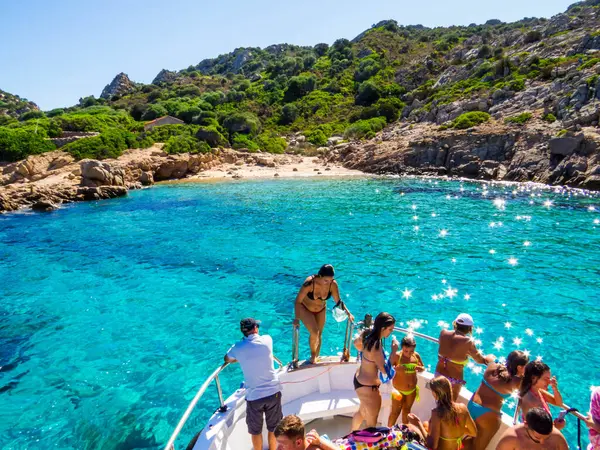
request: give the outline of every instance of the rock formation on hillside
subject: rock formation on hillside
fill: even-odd
[[[101,93],[100,98],[109,100],[116,96],[121,96],[131,92],[135,89],[135,85],[129,78],[127,74],[121,72],[113,79],[111,83],[106,86]]]

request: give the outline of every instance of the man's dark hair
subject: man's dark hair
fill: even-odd
[[[536,407],[529,410],[526,415],[525,419],[528,428],[540,434],[545,435],[551,435],[553,428],[553,423],[552,416],[545,410],[541,408]]]
[[[276,427],[274,431],[275,436],[278,437],[283,435],[292,440],[301,439],[305,439],[305,429],[304,425],[302,421],[298,416],[294,415],[288,415],[283,418]]]

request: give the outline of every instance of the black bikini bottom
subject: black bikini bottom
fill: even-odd
[[[355,390],[356,390],[363,387],[369,387],[374,391],[378,391],[379,389],[379,385],[364,385],[359,382],[356,375],[355,374],[353,381]]]

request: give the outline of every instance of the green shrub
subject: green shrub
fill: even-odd
[[[261,150],[266,151],[270,153],[280,154],[284,153],[287,147],[287,143],[286,140],[278,136],[274,133],[263,133],[258,135],[255,140]]]
[[[13,162],[23,159],[30,155],[40,154],[56,149],[55,145],[51,141],[44,139],[43,135],[34,133],[28,130],[20,129],[14,129],[0,128],[0,161]]]
[[[230,144],[227,140],[215,126],[201,126],[198,130],[196,134],[196,138],[201,141],[205,142],[211,147],[226,147]]]
[[[300,76],[292,77],[289,81],[287,89],[284,95],[284,101],[288,102],[292,102],[306,95],[310,92],[314,90],[316,86],[316,77],[313,75],[306,76],[302,75]]]
[[[568,134],[568,130],[564,129],[562,129],[557,133],[557,137],[562,137]]]
[[[525,35],[524,42],[527,44],[539,41],[542,37],[542,33],[539,31],[535,30],[531,30]]]
[[[542,117],[542,118],[545,122],[552,123],[556,121],[557,119],[554,114],[550,113],[547,114]]]
[[[354,102],[358,105],[363,105],[367,106],[376,102],[380,98],[381,94],[379,87],[371,81],[365,81],[359,85],[358,93]]]
[[[593,58],[589,60],[581,65],[581,66],[577,69],[582,70],[594,67],[596,64],[600,63],[600,58]]]
[[[452,122],[452,127],[458,129],[467,129],[489,121],[491,116],[488,113],[477,111],[463,113]]]
[[[385,127],[386,123],[386,119],[383,117],[379,117],[366,120],[360,120],[349,126],[346,130],[344,134],[345,138],[352,139],[361,139],[365,138],[368,139],[374,137],[376,133],[380,131]]]
[[[533,117],[531,112],[525,112],[518,115],[509,117],[505,119],[505,123],[510,124],[524,125],[527,122]]]
[[[191,153],[189,154],[203,153],[207,153],[211,151],[210,145],[191,136],[187,135],[179,135],[177,136],[173,136],[168,139],[163,149],[166,153],[170,154]]]
[[[258,133],[260,128],[260,121],[254,114],[247,112],[237,112],[228,115],[224,118],[223,123],[224,128],[229,132],[230,136],[237,134],[248,134],[255,137]]]
[[[32,110],[34,111],[29,111],[21,115],[19,118],[20,121],[24,121],[42,118],[46,116],[45,115],[44,112],[36,110]]]
[[[162,143],[166,143],[169,138],[174,136],[181,135],[189,135],[191,136],[197,131],[198,127],[189,126],[183,125],[163,125],[161,126],[157,126],[145,133],[152,141]]]
[[[307,141],[317,146],[323,146],[327,144],[328,137],[322,129],[318,128],[313,130],[306,133],[306,137]]]
[[[64,109],[60,108],[56,108],[46,113],[47,117],[55,117],[63,114],[64,113]]]
[[[71,154],[76,160],[88,158],[93,159],[99,159],[116,158],[122,155],[123,151],[129,148],[135,148],[139,147],[139,143],[134,134],[123,130],[109,130],[102,133],[98,136],[80,139],[64,146],[61,149]]]
[[[233,149],[246,149],[252,152],[258,151],[260,149],[258,144],[251,139],[247,134],[234,134],[231,141]]]
[[[288,103],[283,106],[281,114],[280,123],[286,125],[293,123],[297,119],[298,115],[298,107],[292,103]]]

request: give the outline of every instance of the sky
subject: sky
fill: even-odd
[[[100,0],[0,0],[0,89],[34,101],[44,110],[76,104],[80,98],[90,95],[99,96],[103,88],[120,72],[126,72],[133,81],[150,83],[161,69],[179,70],[241,47],[263,47],[279,43],[314,45],[321,42],[330,43],[341,37],[351,39],[381,20],[394,18],[400,25],[421,24],[429,27],[483,23],[489,19],[499,19],[506,22],[519,20],[525,17],[550,17],[565,10],[575,0],[434,0],[418,1],[396,0],[303,0],[299,1],[269,0]]]

